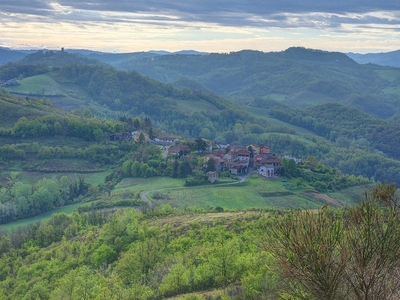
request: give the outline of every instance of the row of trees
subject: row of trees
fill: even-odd
[[[89,189],[89,185],[85,182],[83,177],[73,179],[63,175],[59,180],[52,178],[43,178],[34,184],[24,183],[17,180],[15,175],[12,173],[6,186],[0,189],[0,223],[5,223],[24,218],[35,216],[61,206],[79,201],[81,196],[85,195]]]
[[[295,181],[298,185],[302,185],[304,181],[307,182],[316,189],[321,192],[325,192],[328,190],[336,190],[351,186],[362,184],[368,184],[371,180],[360,175],[356,177],[355,175],[343,174],[337,169],[324,166],[313,156],[309,156],[298,166],[293,159],[283,159],[280,171],[280,175],[290,178],[299,178]]]
[[[105,135],[117,132],[124,132],[124,125],[120,122],[109,120],[106,121],[94,118],[72,117],[73,116],[66,117],[62,117],[54,115],[47,115],[49,116],[39,117],[30,120],[24,117],[18,120],[7,134],[13,137],[34,137],[43,136],[45,137],[58,135],[75,137],[84,139],[88,141],[102,141],[105,137]]]

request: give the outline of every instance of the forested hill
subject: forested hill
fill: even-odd
[[[400,67],[400,50],[395,50],[397,51],[393,51],[384,53],[368,53],[364,54],[354,53],[348,53],[347,55],[351,58],[357,62],[361,64],[365,64],[370,63],[379,65],[386,66]]]
[[[268,53],[248,50],[223,54],[213,54],[202,56],[176,55],[164,55],[125,63],[125,69],[134,69],[140,73],[164,82],[173,82],[183,77],[197,81],[209,89],[218,94],[241,103],[248,103],[257,98],[272,99],[291,105],[302,107],[329,102],[338,102],[358,108],[377,117],[386,118],[391,116],[400,110],[399,97],[400,69],[373,65],[359,65],[343,53],[329,52],[299,48],[290,48],[285,51]]]
[[[83,65],[73,64],[60,67],[50,67],[42,65],[24,65],[20,63],[14,63],[0,67],[0,79],[23,77],[18,86],[7,88],[8,91],[30,96],[31,95],[38,96],[39,91],[43,97],[47,97],[47,93],[57,101],[64,98],[64,106],[73,101],[99,107],[120,115],[140,115],[147,116],[153,119],[157,127],[167,132],[187,136],[213,139],[219,136],[227,142],[231,142],[239,138],[233,133],[234,127],[247,128],[250,134],[254,130],[264,132],[274,127],[265,121],[256,119],[231,102],[208,92],[196,91],[187,88],[177,89],[172,86],[141,75],[134,71],[129,72],[117,70],[109,66]],[[255,125],[257,129],[252,129]]]
[[[22,52],[17,51],[6,48],[0,47],[0,64],[8,63],[22,59],[26,54]]]
[[[51,76],[61,84],[73,84],[84,90],[94,101],[115,111],[119,111],[129,115],[138,115],[143,114],[155,120],[158,127],[168,132],[195,137],[199,136],[210,139],[214,139],[219,135],[226,136],[233,131],[235,125],[240,124],[249,128],[253,126],[263,126],[262,131],[268,130],[271,126],[265,121],[256,119],[242,110],[236,105],[216,95],[199,91],[195,91],[185,88],[178,90],[171,85],[165,84],[141,75],[133,71],[128,72],[94,66],[79,66],[69,65],[52,72]],[[232,142],[236,137],[227,137],[227,141]]]
[[[349,147],[355,140],[360,146],[369,147],[382,152],[386,155],[400,160],[400,125],[394,122],[377,119],[354,108],[335,103],[328,103],[315,106],[302,110],[296,110],[273,108],[270,112],[271,116],[294,125],[303,127],[313,131],[319,135],[336,142],[340,147]]]
[[[62,51],[54,51],[50,50],[46,51],[42,50],[27,55],[17,62],[20,65],[44,65],[52,67],[58,67],[70,64],[89,65],[107,65],[103,62],[95,59],[83,57],[73,54]]]

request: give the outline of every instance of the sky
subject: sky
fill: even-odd
[[[400,1],[385,0],[224,0],[84,0],[0,0],[0,46],[18,49],[86,49],[110,52],[133,52],[153,50],[179,51],[192,49],[198,51],[226,53],[246,49],[265,51],[280,51],[295,46],[332,51],[363,53],[394,51],[400,49]]]

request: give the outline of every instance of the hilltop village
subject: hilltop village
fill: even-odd
[[[123,141],[130,140],[136,143],[145,144],[150,143],[158,146],[163,152],[163,156],[172,164],[174,160],[182,162],[190,162],[190,168],[194,170],[204,171],[208,181],[212,183],[218,180],[218,176],[223,172],[230,175],[241,176],[251,172],[255,172],[266,178],[279,177],[282,160],[283,158],[292,160],[297,164],[301,163],[301,158],[286,155],[281,158],[271,151],[269,147],[264,145],[252,144],[246,146],[240,145],[221,144],[202,138],[181,140],[177,138],[168,136],[159,136],[152,138],[145,131],[140,130],[136,131],[112,134],[107,138],[111,141]]]

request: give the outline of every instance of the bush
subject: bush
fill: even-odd
[[[400,216],[398,211],[393,208],[384,208],[368,196],[360,205],[338,212],[333,212],[325,208],[316,212],[310,211],[299,211],[293,212],[281,219],[275,227],[270,232],[271,237],[266,247],[275,255],[279,262],[279,270],[288,283],[288,289],[293,296],[302,298],[306,294],[308,298],[326,299],[398,299],[400,284],[397,275],[400,270]]]

